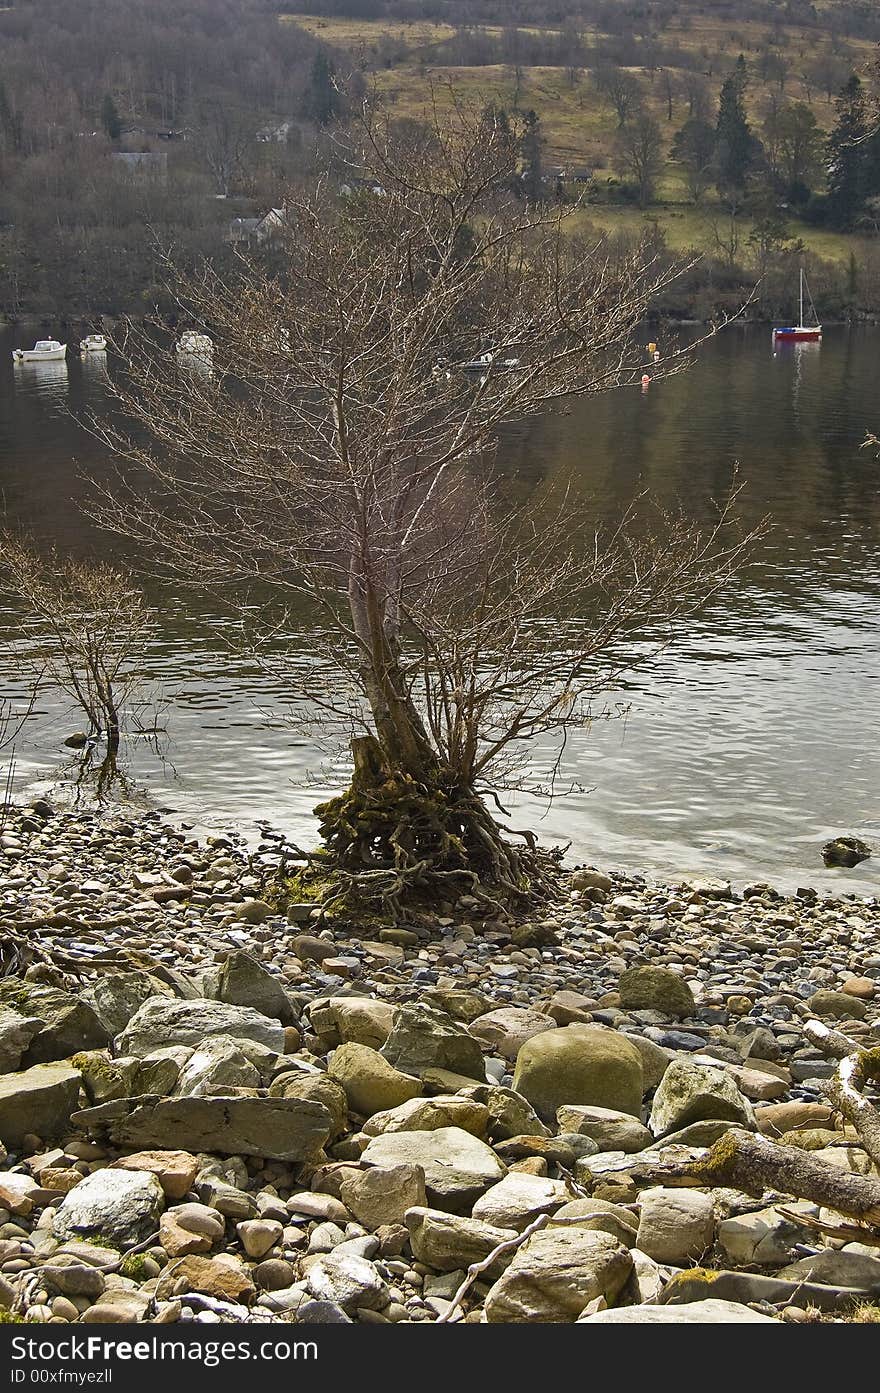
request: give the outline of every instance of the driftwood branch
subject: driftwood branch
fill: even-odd
[[[870,1080],[880,1080],[880,1047],[863,1048],[838,1031],[831,1030],[818,1020],[810,1020],[805,1023],[804,1032],[808,1039],[827,1055],[840,1061],[836,1075],[827,1085],[828,1095],[841,1114],[855,1127],[861,1142],[875,1164],[880,1166],[880,1114],[863,1092]]]
[[[761,1196],[765,1190],[777,1190],[840,1212],[869,1225],[880,1225],[880,1182],[877,1178],[854,1174],[814,1159],[810,1153],[795,1147],[783,1146],[739,1129],[730,1129],[710,1150],[704,1158],[686,1163],[655,1163],[649,1167],[633,1167],[631,1174],[655,1183],[728,1186]]]
[[[446,1312],[439,1317],[437,1323],[449,1323],[461,1305],[469,1290],[480,1275],[490,1269],[499,1258],[507,1253],[516,1251],[535,1233],[546,1226],[550,1220],[549,1214],[541,1214],[517,1236],[499,1244],[483,1259],[469,1266],[467,1274],[454,1296],[452,1303]]]

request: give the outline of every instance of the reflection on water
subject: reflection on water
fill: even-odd
[[[24,395],[35,400],[50,410],[67,412],[69,385],[69,376],[66,360],[39,362],[23,362],[14,364],[14,377],[16,389]]]
[[[686,871],[876,892],[880,858],[848,873],[823,870],[818,847],[833,833],[854,832],[880,843],[880,761],[875,738],[878,711],[880,600],[880,464],[860,446],[867,430],[880,425],[876,362],[880,339],[876,331],[829,330],[822,343],[773,348],[769,332],[731,329],[704,350],[691,374],[641,390],[574,404],[568,414],[511,428],[502,442],[501,459],[520,498],[564,488],[589,499],[598,520],[615,518],[643,493],[704,520],[729,486],[735,465],[747,487],[740,504],[747,523],[770,513],[775,525],[736,587],[618,698],[630,708],[626,721],[602,722],[571,736],[560,767],[560,787],[577,784],[591,791],[559,798],[550,809],[521,798],[516,825],[529,816],[547,839],[571,840],[574,852],[599,863],[674,875]],[[160,633],[146,656],[151,675],[168,702],[170,768],[161,766],[144,741],[136,741],[132,764],[161,800],[200,823],[235,821],[250,828],[262,817],[304,839],[309,835],[309,810],[344,778],[344,758],[323,748],[315,732],[292,731],[285,720],[303,673],[314,663],[307,634],[295,641],[293,671],[283,682],[226,651],[218,615],[163,592]],[[12,372],[10,335],[0,334],[0,481],[9,513],[60,545],[83,548],[100,542],[80,511],[84,471],[100,480],[108,465],[98,446],[67,413],[102,407],[106,366],[89,357]],[[61,704],[45,702],[29,742],[18,751],[21,780],[48,776],[59,760],[60,741],[79,723]]]

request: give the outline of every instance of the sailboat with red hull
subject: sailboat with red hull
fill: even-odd
[[[774,343],[813,341],[819,341],[822,337],[822,327],[818,320],[803,268],[800,269],[799,320],[797,325],[777,328],[773,328],[773,337]],[[805,323],[804,310],[804,302],[805,288],[815,322],[809,325]]]

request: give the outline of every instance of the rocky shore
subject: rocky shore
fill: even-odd
[[[0,1198],[0,1318],[42,1322],[746,1322],[880,1319],[880,1211],[865,1223],[822,1202],[823,1186],[736,1188],[699,1171],[713,1146],[737,1138],[765,1158],[803,1158],[809,1173],[845,1177],[868,1195],[879,1173],[860,1134],[833,1108],[824,1090],[838,1063],[803,1030],[816,1017],[857,1047],[879,1045],[880,902],[694,880],[671,886],[585,868],[571,873],[567,898],[527,926],[485,920],[467,899],[418,928],[372,926],[357,936],[315,924],[307,904],[280,915],[262,895],[280,845],[270,833],[255,854],[222,836],[204,843],[158,817],[59,811],[40,801],[8,812],[0,840]]]

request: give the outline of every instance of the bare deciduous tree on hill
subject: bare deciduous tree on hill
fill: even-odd
[[[560,497],[519,512],[491,469],[492,449],[503,424],[563,407],[574,398],[636,385],[645,368],[634,334],[651,302],[676,273],[643,251],[615,255],[566,237],[561,215],[525,206],[508,193],[517,169],[519,132],[492,116],[455,106],[429,127],[396,131],[374,112],[364,115],[354,194],[325,185],[309,196],[291,195],[279,269],[242,259],[234,281],[207,269],[185,289],[189,307],[214,337],[213,373],[183,373],[134,327],[123,346],[130,376],[117,390],[127,414],[151,439],[111,433],[113,447],[149,475],[143,497],[121,491],[111,523],[161,549],[178,573],[201,585],[258,589],[285,607],[311,603],[312,639],[345,675],[343,696],[324,679],[298,694],[332,717],[355,707],[351,787],[317,809],[326,850],[320,865],[349,903],[378,902],[393,913],[423,895],[453,901],[465,891],[501,908],[517,907],[552,876],[555,863],[526,832],[516,846],[502,833],[481,795],[500,783],[535,739],[587,719],[592,702],[633,659],[632,640],[647,631],[665,637],[728,577],[744,548],[724,505],[708,534],[665,519],[656,532],[604,534]],[[658,375],[683,367],[686,355],[672,355]],[[486,353],[482,367],[461,370]]]

